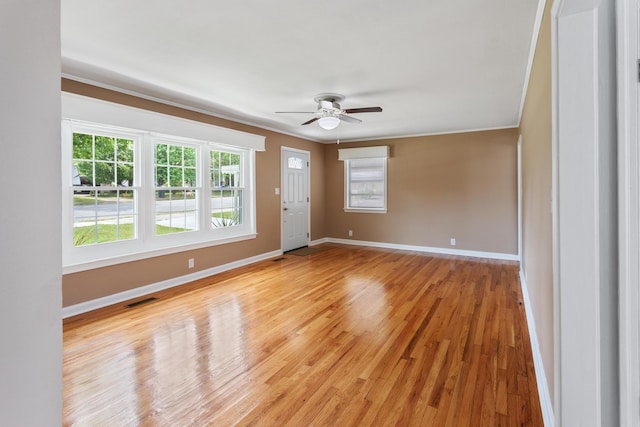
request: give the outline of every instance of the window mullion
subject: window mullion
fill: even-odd
[[[97,184],[96,179],[96,159],[95,161],[96,156],[95,139],[95,135],[92,135],[92,170],[91,185],[96,186]]]
[[[154,230],[155,218],[155,205],[154,156],[155,138],[149,134],[142,135],[139,152],[140,166],[139,176],[140,178],[140,194],[139,227],[143,244],[147,244],[153,240],[155,236]]]
[[[200,167],[200,171],[197,170],[197,178],[200,184],[199,202],[201,214],[199,218],[200,222],[200,228],[204,234],[211,230],[211,213],[212,209],[211,204],[211,181],[210,177],[211,173],[211,161],[210,156],[211,148],[203,145],[198,151],[199,156],[198,160]]]
[[[73,246],[73,179],[69,180],[69,175],[73,170],[73,133],[70,121],[64,120],[61,127],[62,133],[62,174],[61,174],[63,194],[62,212],[63,224],[62,230],[63,234],[62,238],[63,244],[63,254],[67,254],[72,250]]]

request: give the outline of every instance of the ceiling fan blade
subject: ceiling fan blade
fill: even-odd
[[[290,114],[294,113],[307,114],[313,114],[317,112],[313,111],[315,112],[305,111],[277,111],[276,114]]]
[[[380,107],[367,107],[363,108],[359,108],[345,109],[345,113],[350,114],[356,113],[375,112],[382,112],[382,108]]]
[[[338,118],[343,121],[350,123],[361,123],[362,121],[362,120],[352,117],[342,114],[343,115],[339,115]]]
[[[309,120],[301,124],[303,125],[307,125],[312,123],[318,120],[320,118],[316,117],[314,118]]]

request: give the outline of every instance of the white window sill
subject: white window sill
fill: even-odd
[[[101,259],[91,260],[83,260],[74,262],[71,260],[63,266],[63,274],[67,274],[95,269],[97,268],[110,266],[128,262],[136,261],[166,255],[207,247],[253,239],[257,237],[257,233],[248,234],[225,238],[213,240],[176,245],[171,247],[159,249],[135,252],[125,254]]]
[[[358,209],[348,208],[344,208],[344,212],[351,213],[370,213],[385,214],[387,213],[387,209],[361,209],[363,208]]]

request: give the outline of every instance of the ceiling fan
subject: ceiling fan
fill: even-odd
[[[313,112],[307,111],[283,111],[275,113],[292,113],[315,114],[315,117],[301,124],[307,125],[317,121],[321,128],[328,130],[334,129],[339,125],[340,121],[351,123],[360,123],[363,121],[347,114],[371,112],[382,112],[382,107],[373,107],[342,109],[339,103],[346,99],[343,95],[331,93],[323,93],[316,96],[314,100],[317,104],[317,111]]]

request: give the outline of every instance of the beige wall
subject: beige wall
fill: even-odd
[[[63,279],[63,305],[68,306],[131,289],[218,266],[227,263],[270,252],[281,248],[280,215],[280,198],[274,194],[274,189],[280,186],[280,159],[281,147],[285,146],[310,151],[311,164],[311,240],[326,237],[324,226],[324,145],[195,112],[142,99],[68,80],[62,79],[62,90],[185,118],[266,136],[266,151],[256,153],[256,187],[257,239],[189,251],[65,275]],[[187,269],[187,258],[195,258],[196,269]]]
[[[327,203],[325,227],[328,237],[349,239],[347,230],[353,230],[353,239],[357,240],[511,254],[517,254],[517,129],[501,130],[384,140],[325,146],[325,155]],[[392,154],[388,161],[388,214],[344,213],[343,162],[338,161],[337,150],[342,147],[390,145]],[[451,247],[450,238],[455,238],[458,245]]]
[[[551,1],[547,1],[541,26],[520,126],[522,138],[522,210],[523,232],[522,266],[528,287],[539,344],[550,394],[553,402],[554,362],[552,240],[552,217],[551,208],[552,186],[552,136],[551,85],[551,38],[550,13]]]
[[[517,129],[512,129],[345,144],[320,144],[262,129],[68,80],[62,80],[62,90],[266,136],[266,151],[256,154],[257,194],[257,225],[258,235],[256,239],[194,250],[65,275],[63,279],[63,306],[69,306],[280,249],[281,245],[280,198],[274,194],[274,187],[280,187],[280,155],[282,146],[308,150],[311,155],[311,240],[327,237],[348,238],[347,230],[354,230],[353,239],[368,241],[512,254],[517,254],[517,204],[516,159]],[[343,213],[343,163],[337,160],[337,148],[364,145],[391,145],[391,157],[388,162],[388,214]],[[187,258],[196,258],[196,270],[187,269]],[[453,236],[458,244],[453,248],[449,242]]]

